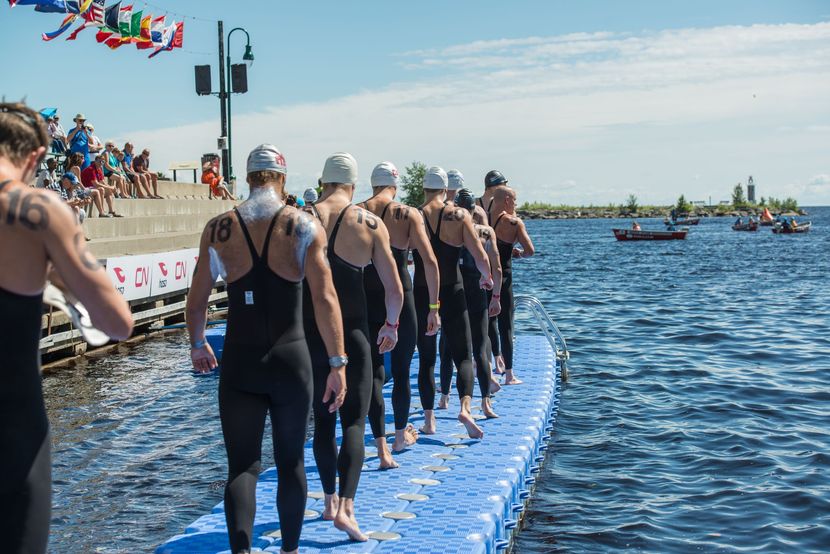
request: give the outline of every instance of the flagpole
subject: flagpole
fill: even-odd
[[[219,94],[221,113],[221,137],[225,137],[225,143],[222,152],[222,166],[224,179],[227,186],[230,186],[229,147],[230,138],[228,135],[228,111],[229,107],[225,102],[229,103],[229,95],[226,88],[226,81],[224,61],[224,40],[223,21],[218,21],[219,59],[219,82],[220,90]]]

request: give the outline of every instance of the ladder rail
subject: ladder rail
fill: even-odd
[[[567,346],[567,342],[556,324],[547,312],[541,302],[535,296],[527,295],[516,295],[514,298],[514,306],[517,308],[521,307],[527,309],[534,317],[538,325],[554,351],[561,364],[563,380],[567,380],[568,375],[567,366],[567,362],[570,358],[570,354]]]

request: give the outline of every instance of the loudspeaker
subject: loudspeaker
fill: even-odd
[[[197,95],[207,95],[211,94],[211,69],[210,65],[199,65],[195,67],[195,82]]]
[[[237,93],[244,93],[248,91],[247,80],[247,64],[231,64],[231,76],[232,92]]]

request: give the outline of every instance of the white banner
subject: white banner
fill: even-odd
[[[150,297],[152,280],[153,264],[156,254],[148,254],[144,255],[128,256],[107,259],[106,270],[116,289],[123,295],[126,300],[138,300]]]
[[[188,289],[190,285],[199,249],[187,249],[177,251],[155,254],[153,262],[152,283],[150,296],[157,296],[167,293],[180,291]]]

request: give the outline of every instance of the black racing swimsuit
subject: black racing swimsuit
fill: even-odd
[[[456,386],[460,397],[472,396],[473,380],[471,353],[471,336],[464,289],[458,265],[461,247],[449,245],[440,239],[440,231],[446,206],[442,206],[438,216],[438,222],[434,233],[426,215],[424,217],[432,248],[438,262],[441,282],[439,296],[441,306],[439,311],[442,321],[442,331],[458,371]],[[429,310],[429,299],[423,263],[420,256],[415,256],[415,285],[414,292],[418,323],[419,374],[418,378],[419,392],[423,410],[434,410],[435,384],[434,374],[437,350],[437,341],[435,336],[426,336],[426,327]]]
[[[514,304],[512,284],[512,261],[513,243],[506,242],[496,238],[502,272],[501,305],[501,311],[497,318],[491,318],[490,337],[491,343],[496,344],[497,341],[500,345],[500,353],[503,355],[506,369],[513,369]],[[503,212],[496,220],[493,226],[494,231],[505,214]],[[498,318],[498,335],[495,334],[495,322]],[[494,355],[498,355],[496,346],[493,346]]]
[[[316,325],[310,299],[305,311],[305,324],[308,346],[311,356],[314,375],[314,400],[313,404],[315,424],[313,447],[314,455],[324,492],[329,495],[335,493],[335,479],[339,476],[339,496],[354,499],[365,455],[364,440],[365,422],[368,412],[372,386],[371,349],[368,336],[367,308],[363,282],[364,270],[345,261],[336,254],[335,245],[343,217],[352,206],[348,205],[340,213],[328,241],[328,258],[342,314],[346,354],[349,360],[346,370],[347,395],[339,411],[342,433],[339,455],[335,437],[336,414],[329,413],[327,404],[323,404],[326,380],[330,372],[327,351]],[[311,298],[306,281],[306,298]]]
[[[228,481],[225,490],[225,512],[232,552],[250,549],[256,505],[256,485],[261,466],[261,448],[266,414],[271,413],[274,453],[279,482],[278,509],[284,550],[297,549],[303,521],[307,489],[303,450],[312,394],[312,372],[302,321],[302,284],[283,279],[268,267],[268,252],[272,234],[281,212],[281,207],[270,222],[261,255],[257,252],[243,219],[236,211],[253,263],[251,270],[240,278],[227,284],[228,302],[227,328],[219,383],[219,408],[229,465]]]
[[[0,367],[0,453],[0,535],[3,545],[0,549],[5,552],[46,552],[51,510],[51,470],[49,426],[41,388],[39,349],[42,309],[42,294],[27,296],[0,289],[0,347],[3,357]]]
[[[417,320],[414,301],[412,280],[407,267],[409,250],[391,247],[392,253],[403,289],[403,302],[399,320],[398,342],[390,354],[393,385],[391,398],[396,431],[406,429],[411,402],[411,393],[409,381],[409,371],[417,340]],[[369,338],[372,349],[373,384],[369,410],[369,419],[374,438],[385,437],[385,407],[382,388],[385,383],[385,373],[384,358],[376,347],[379,331],[386,321],[385,290],[374,265],[368,265],[364,271],[364,287],[366,293],[370,334]],[[380,220],[384,221],[391,202],[381,210]]]

